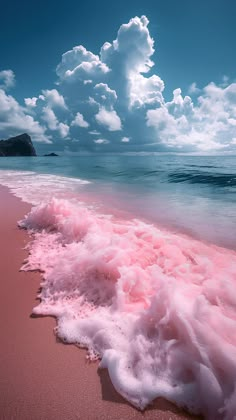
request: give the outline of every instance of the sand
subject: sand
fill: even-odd
[[[1,342],[0,367],[0,419],[39,420],[102,419],[171,419],[190,418],[190,416],[164,400],[159,399],[148,409],[143,414],[131,406],[115,391],[105,370],[98,370],[98,363],[89,363],[86,359],[86,352],[73,345],[66,345],[58,341],[53,332],[55,320],[49,317],[32,317],[31,312],[36,303],[37,292],[40,286],[40,272],[19,272],[23,261],[27,256],[27,252],[24,248],[29,240],[27,233],[17,227],[17,220],[21,219],[31,207],[12,195],[7,188],[0,186],[0,320]]]

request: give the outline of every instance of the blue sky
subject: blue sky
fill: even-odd
[[[183,1],[170,0],[122,1],[116,2],[107,1],[81,2],[70,0],[63,2],[41,1],[25,1],[1,4],[2,16],[0,46],[0,85],[2,93],[0,97],[0,137],[5,138],[23,131],[29,132],[39,148],[66,151],[153,151],[157,150],[172,151],[230,151],[236,148],[236,117],[234,110],[236,103],[236,86],[235,51],[236,31],[235,26],[236,4],[233,0]],[[63,54],[80,45],[84,48],[78,62],[78,54],[72,71],[85,60],[98,61],[90,74],[91,68],[68,77],[55,71],[59,68]],[[108,57],[101,58],[100,51],[105,42],[113,44]],[[118,29],[122,35],[119,42]],[[34,103],[28,99],[37,98]],[[107,67],[99,70],[100,65]],[[130,20],[137,16],[139,20]],[[89,57],[87,51],[94,55]]]

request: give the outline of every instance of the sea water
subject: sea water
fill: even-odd
[[[164,397],[195,413],[202,413],[209,419],[232,419],[236,414],[236,223],[236,156],[211,156],[145,155],[141,156],[105,155],[75,157],[2,158],[0,162],[0,183],[9,187],[16,196],[34,205],[31,211],[19,224],[33,234],[28,261],[24,266],[25,270],[40,269],[44,273],[39,305],[34,308],[34,314],[53,315],[57,318],[57,335],[66,342],[75,343],[88,349],[90,359],[100,359],[100,368],[107,368],[114,386],[132,404],[143,410],[155,397]]]

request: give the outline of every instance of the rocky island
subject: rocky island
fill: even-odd
[[[44,156],[49,157],[54,157],[59,155],[53,152],[52,153],[46,154],[44,154]]]
[[[26,133],[10,138],[7,140],[0,140],[0,157],[15,156],[36,156],[36,152],[34,147],[30,136]]]

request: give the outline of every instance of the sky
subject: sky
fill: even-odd
[[[107,0],[83,2],[71,0],[55,2],[51,1],[13,0],[1,4],[1,14],[4,18],[1,23],[0,52],[0,138],[5,138],[25,132],[29,132],[38,152],[58,151],[65,154],[101,152],[173,152],[232,153],[236,151],[236,63],[235,52],[236,30],[235,24],[236,4],[234,0],[141,0],[112,2]]]

